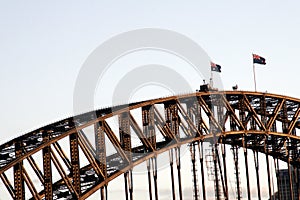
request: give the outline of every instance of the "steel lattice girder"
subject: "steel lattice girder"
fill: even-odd
[[[216,142],[257,150],[297,166],[300,165],[299,149],[300,137],[299,131],[300,99],[279,95],[264,93],[236,91],[200,92],[177,96],[156,99],[108,108],[98,110],[71,117],[43,127],[14,139],[0,146],[0,176],[8,191],[14,199],[24,199],[24,184],[29,188],[33,199],[53,199],[52,193],[56,198],[70,196],[80,199],[85,199],[97,190],[106,186],[108,182],[137,165],[173,148],[177,148],[184,144],[199,141],[212,140]],[[34,186],[26,171],[26,167],[34,171],[44,188],[39,191]],[[119,132],[114,131],[107,121],[115,116],[119,116]],[[95,143],[91,144],[85,133],[85,129],[92,125],[95,137]],[[70,153],[69,157],[64,151],[59,142],[69,137]],[[115,149],[115,153],[108,155],[105,142],[105,136]],[[51,185],[53,179],[50,175],[52,170],[57,170],[62,178]],[[132,144],[130,129],[136,134],[142,145]],[[131,111],[140,109],[142,116],[141,124]],[[14,186],[6,175],[11,168],[14,172]],[[42,156],[44,170],[40,170],[37,160],[40,151]],[[157,132],[163,136],[163,140],[159,141],[156,137]],[[81,156],[87,161],[84,165],[79,156],[79,152],[83,152]],[[24,161],[29,162],[28,166],[23,165]],[[56,167],[51,167],[51,162]]]

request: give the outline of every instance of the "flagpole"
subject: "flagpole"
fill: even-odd
[[[213,73],[211,69],[211,74],[210,83],[212,89],[213,87]]]
[[[253,64],[253,74],[254,80],[255,92],[257,91],[256,82],[255,68],[254,62]]]

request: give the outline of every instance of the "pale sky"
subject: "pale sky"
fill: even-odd
[[[294,1],[255,1],[248,2],[232,1],[221,2],[217,1],[193,1],[182,3],[178,1],[151,2],[131,1],[125,3],[116,1],[80,1],[48,1],[44,2],[36,1],[0,1],[0,63],[1,111],[0,141],[15,137],[25,131],[48,123],[72,114],[74,84],[80,68],[91,52],[102,43],[115,35],[128,31],[141,28],[158,28],[172,30],[187,36],[199,44],[215,62],[222,66],[221,78],[225,89],[230,90],[233,85],[238,84],[240,90],[254,90],[251,53],[256,53],[266,58],[267,66],[256,66],[257,84],[258,90],[298,97],[300,92],[297,88],[298,56],[300,45],[300,14],[298,10],[300,2]],[[199,85],[193,85],[196,90]]]
[[[252,67],[252,53],[256,53],[266,58],[267,65],[263,66],[256,65],[257,87],[259,91],[281,94],[299,98],[300,92],[298,85],[300,38],[300,2],[296,1],[263,0],[243,1],[157,1],[45,1],[30,0],[26,1],[8,1],[0,0],[0,88],[1,94],[0,107],[1,113],[0,144],[36,128],[66,117],[73,115],[73,95],[75,83],[78,73],[88,56],[100,45],[112,37],[127,31],[143,28],[156,28],[172,30],[188,37],[200,45],[207,53],[214,62],[222,66],[221,78],[225,90],[230,90],[233,85],[238,84],[240,90],[254,90]],[[150,63],[153,58],[156,64],[176,64],[175,68],[184,71],[190,67],[183,62],[162,53],[158,54],[152,52],[143,64],[143,55],[128,55],[115,64],[116,69],[121,66],[132,66]],[[110,102],[102,99],[101,94],[94,94],[99,103],[94,107],[108,106]],[[194,80],[193,90],[197,89],[202,80]],[[144,98],[153,98],[153,93],[146,94],[142,92]],[[108,91],[112,89],[110,84],[106,83],[104,90]]]

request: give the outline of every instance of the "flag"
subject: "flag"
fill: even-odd
[[[210,62],[211,64],[211,71],[220,72],[221,72],[221,66],[212,62]]]
[[[266,59],[258,55],[254,54],[252,54],[253,56],[253,63],[261,64],[265,65],[266,64],[265,60]]]

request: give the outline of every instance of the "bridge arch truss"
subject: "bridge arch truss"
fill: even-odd
[[[183,191],[181,181],[181,174],[180,147],[188,145],[191,157],[191,163],[193,192],[190,196],[196,199],[208,199],[208,193],[207,188],[209,176],[213,176],[214,184],[214,194],[216,199],[232,199],[229,190],[229,176],[235,176],[235,198],[241,200],[243,196],[250,200],[252,195],[250,185],[250,169],[248,161],[249,151],[253,151],[254,165],[254,173],[256,177],[257,197],[261,200],[259,161],[258,156],[265,155],[265,161],[268,177],[268,198],[274,196],[275,190],[271,183],[272,172],[270,165],[274,165],[277,171],[279,167],[279,159],[287,164],[290,183],[295,181],[296,185],[290,184],[291,199],[298,199],[300,192],[299,176],[300,152],[300,100],[286,96],[264,93],[240,91],[212,91],[210,92],[199,92],[183,95],[156,99],[101,109],[65,119],[43,127],[14,139],[0,146],[0,186],[13,199],[86,199],[99,190],[101,199],[107,199],[109,183],[121,175],[124,176],[125,199],[133,199],[133,168],[142,163],[146,163],[148,179],[148,195],[150,200],[159,198],[159,179],[157,169],[157,157],[163,153],[169,152],[170,175],[172,186],[170,195],[174,198],[183,199]],[[232,171],[227,169],[227,148],[231,149],[234,167]],[[241,176],[246,176],[246,194],[242,194],[240,182]],[[240,170],[241,160],[243,154],[245,170]],[[205,152],[204,142],[211,147],[209,153]],[[277,187],[279,187],[278,173],[276,173]],[[207,163],[211,159],[210,171]],[[200,173],[196,172],[199,167]]]

